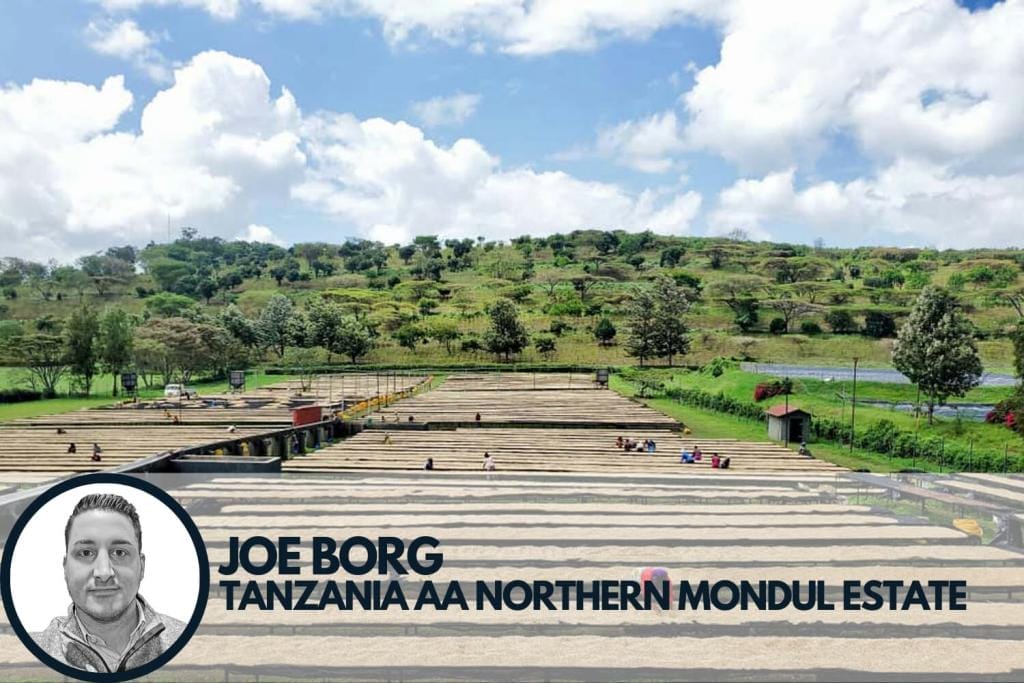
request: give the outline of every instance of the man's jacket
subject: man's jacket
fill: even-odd
[[[52,657],[76,669],[94,672],[121,672],[139,667],[152,661],[168,649],[179,638],[186,625],[171,617],[155,612],[141,596],[136,596],[143,610],[145,622],[144,630],[122,655],[116,668],[111,669],[101,655],[87,640],[73,612],[74,606],[69,607],[67,616],[55,617],[44,631],[31,634],[36,643]]]

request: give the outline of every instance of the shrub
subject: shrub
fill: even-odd
[[[550,358],[556,351],[556,341],[554,337],[550,335],[537,335],[534,339],[534,345],[539,353],[546,358]]]
[[[824,320],[835,334],[851,334],[857,331],[857,324],[850,312],[845,310],[834,310],[827,313]]]
[[[787,378],[784,380],[758,384],[755,388],[754,395],[754,400],[758,402],[779,395],[792,394],[792,381]]]
[[[801,323],[800,330],[802,334],[809,335],[817,335],[822,333],[822,329],[819,324],[813,321],[805,321]]]
[[[571,301],[556,302],[548,305],[545,310],[548,315],[555,316],[562,316],[579,317],[585,315],[586,309],[580,300],[569,300]]]
[[[787,330],[786,321],[780,317],[776,317],[771,320],[769,326],[769,331],[774,334],[785,334]]]
[[[871,337],[875,338],[896,337],[896,326],[895,321],[892,315],[875,311],[869,311],[865,317],[865,321],[864,334]]]
[[[718,377],[722,375],[726,369],[737,366],[737,364],[729,359],[721,357],[716,357],[703,366],[700,371],[705,374],[709,374],[713,377]]]
[[[463,352],[473,352],[473,353],[481,351],[483,348],[479,340],[474,338],[463,339],[460,345],[460,350]]]
[[[573,328],[570,324],[562,320],[552,320],[549,327],[549,332],[557,337],[561,337],[562,334],[567,331],[571,331]]]
[[[1000,424],[1024,436],[1024,399],[1024,388],[1018,388],[1011,396],[997,403],[985,418],[986,422],[993,424]]]
[[[605,346],[610,345],[618,332],[611,320],[604,316],[595,326],[594,335],[600,345]]]
[[[25,389],[16,389],[0,389],[0,404],[7,403],[15,403],[38,400],[42,398],[42,393],[38,391]]]

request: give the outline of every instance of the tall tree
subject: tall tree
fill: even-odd
[[[1014,365],[1017,377],[1022,387],[1024,387],[1024,320],[1021,320],[1016,326],[1011,336],[1014,352]]]
[[[972,325],[963,313],[957,299],[947,292],[935,287],[926,287],[922,291],[905,323],[899,331],[892,354],[894,366],[920,388],[927,398],[929,419],[931,424],[935,405],[944,403],[949,396],[962,396],[981,382],[982,366],[974,341]]]
[[[229,336],[223,329],[204,323],[198,323],[182,318],[164,318],[151,321],[135,330],[135,359],[150,372],[159,371],[167,383],[176,373],[182,383],[188,383],[197,372],[217,369],[217,362],[222,350],[217,345]]]
[[[487,350],[499,356],[504,356],[504,360],[509,361],[511,354],[519,354],[530,342],[525,328],[520,320],[516,306],[510,301],[506,299],[500,299],[490,309],[490,328],[484,333],[484,345]]]
[[[655,298],[650,290],[645,289],[636,293],[628,303],[625,310],[629,332],[626,343],[626,351],[629,356],[639,358],[641,368],[647,359],[657,355],[656,344],[656,331],[657,327],[656,304]]]
[[[59,334],[43,333],[13,336],[8,345],[8,353],[21,365],[27,368],[32,388],[41,392],[44,398],[52,398],[56,396],[57,385],[68,370],[68,354],[64,340]]]
[[[597,323],[594,328],[594,335],[601,346],[607,346],[611,344],[616,335],[617,331],[614,325],[610,319],[606,317],[602,317]]]
[[[426,329],[427,335],[434,341],[444,345],[447,354],[452,354],[452,344],[459,339],[461,335],[458,326],[454,321],[444,319],[440,319],[431,322]]]
[[[133,327],[130,319],[126,312],[121,309],[115,308],[107,311],[102,317],[99,324],[98,352],[99,360],[104,371],[114,375],[113,382],[112,395],[117,396],[118,376],[131,362],[133,350]]]
[[[256,325],[253,321],[246,317],[238,307],[233,304],[227,307],[221,315],[219,323],[231,336],[248,349],[252,350],[258,346],[260,340]]]
[[[338,344],[339,329],[345,314],[341,307],[336,304],[327,301],[321,298],[314,298],[307,303],[306,309],[309,326],[310,343],[314,346],[320,346],[328,351],[328,363]]]
[[[275,351],[279,358],[283,357],[287,346],[292,343],[294,334],[294,307],[290,299],[283,295],[278,294],[273,296],[262,310],[257,321],[257,329],[261,342],[266,346]]]
[[[80,385],[85,395],[90,393],[92,380],[96,373],[99,356],[99,346],[97,342],[99,331],[99,319],[95,310],[87,307],[80,307],[70,315],[65,326],[65,339],[67,346],[70,371],[79,378]]]
[[[674,356],[687,354],[690,346],[689,329],[684,318],[690,307],[688,291],[669,278],[664,277],[655,282],[656,314],[654,330],[654,344],[656,356],[667,357],[670,366],[672,365]]]
[[[368,328],[354,316],[349,315],[343,317],[335,335],[333,351],[346,356],[355,364],[359,358],[369,353],[374,347],[374,340]]]

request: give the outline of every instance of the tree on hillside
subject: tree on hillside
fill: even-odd
[[[306,305],[306,314],[308,321],[308,333],[310,345],[323,347],[328,353],[328,362],[338,346],[338,334],[345,314],[341,307],[322,298],[315,298],[308,301]]]
[[[1014,352],[1013,356],[1016,375],[1022,386],[1024,386],[1024,321],[1019,321],[1011,336]]]
[[[769,308],[778,312],[784,322],[784,333],[790,332],[793,322],[802,315],[820,310],[819,306],[790,298],[783,298],[767,301],[766,304]]]
[[[558,286],[566,281],[566,277],[557,269],[549,269],[537,273],[533,278],[534,282],[544,287],[549,298],[554,298]]]
[[[662,250],[659,257],[659,265],[664,268],[677,266],[685,255],[685,249],[680,246],[671,246]]]
[[[799,296],[806,299],[810,303],[815,304],[818,298],[831,290],[828,284],[817,282],[798,282],[792,286],[792,291]]]
[[[56,387],[68,369],[68,353],[64,340],[59,334],[45,333],[34,333],[12,337],[7,347],[8,354],[17,362],[28,370],[30,383],[33,389],[41,392],[43,398],[52,398],[57,395]]]
[[[159,372],[166,383],[173,380],[175,375],[184,383],[190,382],[195,373],[216,369],[219,352],[218,344],[222,343],[229,336],[225,330],[208,324],[195,322],[182,318],[164,318],[151,321],[135,330],[135,359],[140,371],[147,373]]]
[[[508,248],[493,250],[480,261],[479,269],[493,277],[513,281],[518,281],[524,279],[526,258],[519,250]]]
[[[767,284],[764,279],[756,276],[738,275],[714,283],[709,286],[710,295],[719,299],[728,306],[734,315],[734,322],[741,331],[746,332],[756,326],[759,320],[758,312],[759,302],[755,294]]]
[[[839,334],[848,334],[856,332],[858,328],[856,321],[848,310],[840,309],[836,309],[828,312],[825,316],[825,321],[834,333]]]
[[[190,263],[167,257],[157,257],[147,260],[146,265],[146,270],[157,283],[160,288],[165,291],[184,293],[181,286],[182,281],[195,274],[195,267]]]
[[[152,316],[167,317],[188,317],[196,310],[196,302],[189,297],[169,292],[161,292],[147,298],[144,305],[145,312]]]
[[[506,299],[499,299],[490,309],[490,327],[483,336],[484,346],[490,352],[498,356],[504,356],[504,360],[509,361],[511,354],[519,354],[530,342],[525,328],[520,320],[516,306],[510,301]]]
[[[639,359],[642,368],[646,359],[656,356],[656,302],[651,291],[647,289],[643,289],[635,294],[630,300],[625,310],[629,332],[626,343],[626,351],[628,355]]]
[[[237,341],[249,350],[255,349],[259,344],[259,334],[255,323],[244,315],[238,307],[233,304],[227,307],[220,316],[219,325],[223,328]]]
[[[277,354],[279,359],[283,356],[288,345],[293,343],[295,309],[290,299],[284,295],[276,294],[268,302],[261,312],[256,324],[257,331],[261,341],[265,346],[270,348]]]
[[[570,281],[580,298],[580,300],[583,304],[587,304],[587,296],[595,286],[609,280],[603,277],[597,277],[589,275],[573,276]]]
[[[864,334],[874,338],[890,338],[896,335],[896,323],[894,317],[890,314],[877,311],[868,311],[865,316]]]
[[[88,276],[100,296],[106,295],[114,286],[126,283],[135,274],[134,259],[134,248],[130,253],[120,251],[121,247],[108,250],[107,254],[99,253],[82,257],[78,262],[82,272]],[[122,253],[126,256],[130,256],[132,260],[128,261],[110,254],[112,251],[116,253]]]
[[[949,396],[962,396],[981,382],[982,366],[973,338],[973,327],[964,314],[957,299],[947,292],[935,287],[927,287],[922,291],[907,320],[900,330],[894,346],[892,357],[894,366],[911,380],[927,397],[929,423],[932,422],[935,405],[944,403]]]
[[[452,344],[460,338],[461,334],[458,325],[454,322],[449,320],[440,319],[431,322],[426,328],[426,333],[429,338],[436,342],[443,344],[448,354],[452,354]]]
[[[602,317],[597,323],[594,328],[594,335],[600,346],[607,346],[611,344],[617,334],[617,330],[611,320],[606,317]]]
[[[398,255],[405,265],[409,265],[417,250],[415,245],[410,244],[402,246],[398,249]]]
[[[352,363],[357,363],[359,359],[369,353],[374,347],[374,340],[368,328],[354,316],[349,315],[343,317],[335,335],[335,345],[332,350],[349,358]]]
[[[555,337],[549,334],[543,334],[535,336],[534,345],[537,350],[546,360],[550,361],[557,349],[557,345]]]
[[[87,307],[82,307],[75,310],[69,317],[65,326],[65,339],[68,351],[68,359],[70,371],[79,378],[80,387],[85,395],[89,395],[93,378],[96,373],[99,354],[97,339],[99,332],[99,319],[95,310]]]
[[[399,346],[414,351],[419,343],[425,339],[426,335],[424,330],[418,325],[414,323],[406,323],[397,329],[393,334],[394,339],[398,342]]]
[[[124,310],[115,308],[108,311],[102,316],[99,322],[98,357],[104,371],[114,374],[112,395],[117,397],[118,375],[130,364],[133,351],[133,328],[130,318]]]
[[[612,231],[601,232],[593,244],[600,254],[607,256],[618,249],[620,242],[618,235]]]
[[[90,277],[80,270],[71,266],[60,266],[53,269],[51,275],[52,279],[60,290],[66,294],[73,292],[77,294],[80,300],[83,299],[87,289],[91,283]]]
[[[29,261],[22,261],[18,260],[17,264],[28,286],[39,294],[44,301],[48,301],[52,298],[57,285],[52,277],[52,271],[57,267],[56,262],[52,260],[46,265]]]
[[[690,310],[688,290],[676,284],[672,279],[662,277],[656,282],[654,294],[656,302],[654,336],[654,345],[656,356],[667,357],[670,367],[673,362],[673,357],[677,355],[685,355],[690,349],[689,329],[683,316]]]

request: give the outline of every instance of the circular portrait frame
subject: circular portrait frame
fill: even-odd
[[[10,625],[19,639],[38,660],[52,669],[68,677],[98,683],[117,683],[141,677],[156,671],[173,659],[191,639],[201,623],[209,597],[209,558],[201,535],[195,523],[179,502],[161,488],[143,479],[123,474],[102,472],[77,476],[52,486],[30,503],[14,524],[5,544],[0,565],[0,593],[7,608]],[[130,487],[153,497],[175,515],[192,541],[199,567],[198,588],[195,607],[181,634],[165,651],[148,663],[120,672],[91,672],[76,668],[56,659],[39,646],[25,627],[17,612],[11,586],[11,572],[15,550],[23,532],[31,519],[46,505],[56,497],[80,487],[93,485],[116,485]]]

